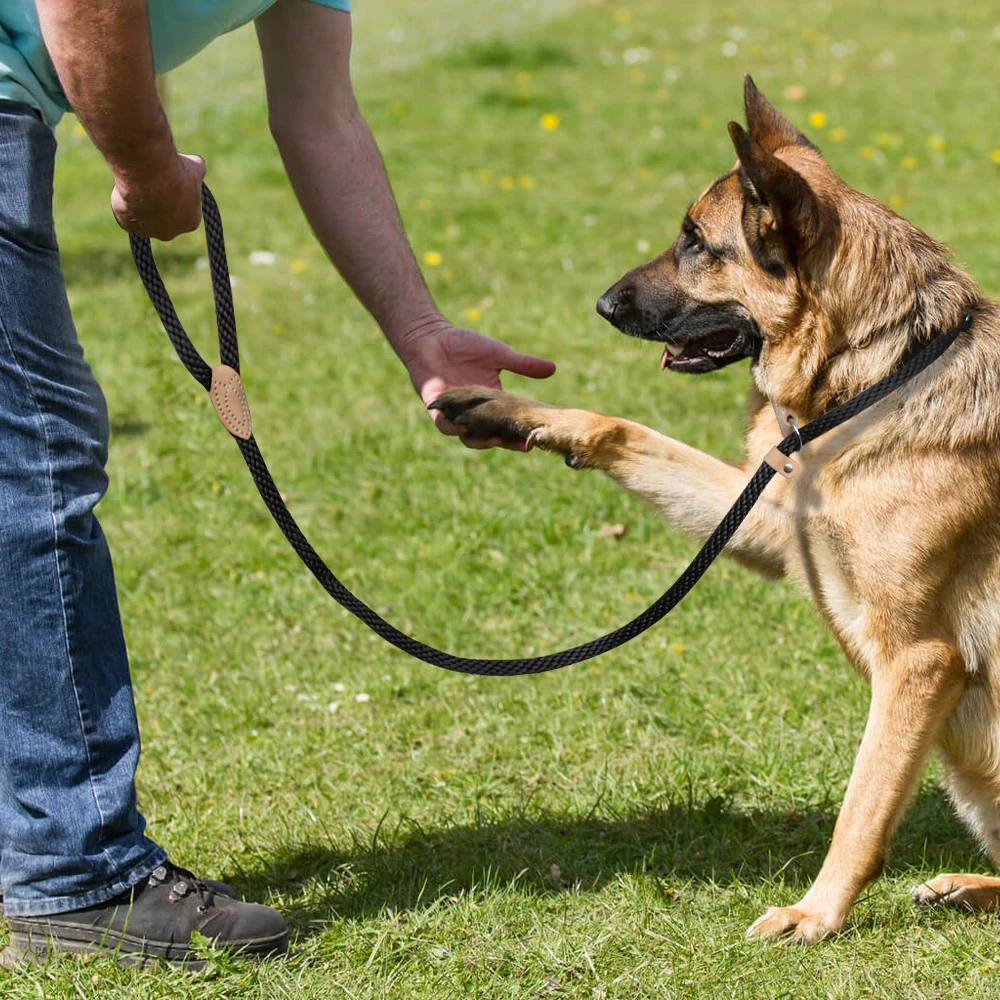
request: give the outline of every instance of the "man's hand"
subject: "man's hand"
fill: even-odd
[[[478,385],[500,388],[500,372],[505,370],[533,378],[547,378],[554,373],[556,366],[551,361],[518,352],[502,342],[479,334],[471,330],[452,327],[442,321],[439,325],[428,327],[408,338],[400,345],[399,352],[414,386],[424,403],[428,404],[450,388]],[[500,446],[519,451],[527,450],[524,442],[504,443],[499,438],[481,439],[464,436],[464,430],[448,421],[440,411],[432,411],[432,417],[440,430],[447,435],[462,435],[462,443],[471,448],[486,448]]]
[[[201,220],[201,190],[206,171],[205,162],[198,156],[182,154],[171,151],[162,164],[144,168],[142,177],[120,173],[115,174],[116,181],[111,198],[112,210],[119,225],[125,230],[140,236],[168,241],[183,233],[197,229]]]

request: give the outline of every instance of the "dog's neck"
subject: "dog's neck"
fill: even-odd
[[[795,413],[805,423],[887,376],[915,347],[957,326],[966,310],[981,297],[973,278],[949,260],[947,249],[873,200],[860,196],[844,208],[845,214],[857,216],[843,231],[865,233],[867,238],[837,247],[823,267],[821,280],[803,281],[802,300],[788,332],[765,344],[754,374],[759,388],[774,403]]]

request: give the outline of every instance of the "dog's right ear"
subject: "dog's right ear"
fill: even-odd
[[[805,146],[812,149],[816,149],[815,145],[783,114],[774,106],[756,86],[751,76],[747,73],[744,78],[744,101],[749,133],[757,144],[770,153],[787,146]]]
[[[823,234],[823,213],[818,199],[804,178],[789,165],[759,144],[737,123],[729,122],[729,132],[742,168],[761,202],[767,206],[773,216],[775,227],[795,256],[815,245]]]

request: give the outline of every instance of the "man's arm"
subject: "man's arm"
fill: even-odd
[[[280,0],[256,21],[265,70],[270,126],[304,213],[331,260],[378,323],[409,372],[415,388],[427,404],[449,387],[476,384],[499,386],[499,371],[508,370],[533,377],[548,377],[556,367],[550,362],[514,351],[505,344],[447,324],[436,308],[407,242],[379,151],[356,104],[349,74],[351,15],[304,0]],[[447,434],[459,431],[436,412],[437,425]],[[466,440],[471,447],[500,443]]]
[[[107,162],[115,181],[111,204],[120,226],[138,234],[167,240],[198,227],[201,218],[200,195],[205,169],[200,157],[179,155],[156,90],[145,0],[36,0],[43,38],[71,107]]]

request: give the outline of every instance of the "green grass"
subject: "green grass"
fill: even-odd
[[[0,973],[2,997],[638,998],[994,997],[1000,987],[1000,947],[994,922],[911,908],[908,886],[942,870],[988,870],[930,774],[898,835],[885,875],[859,901],[842,936],[809,951],[747,944],[742,931],[768,905],[793,901],[819,869],[863,724],[868,695],[803,597],[724,562],[653,633],[605,658],[548,677],[472,680],[434,670],[392,651],[330,601],[291,553],[261,506],[234,447],[159,330],[107,207],[109,183],[99,159],[69,123],[59,131],[58,212],[64,261],[82,340],[108,395],[115,433],[103,522],[113,544],[144,740],[139,793],[153,833],[179,861],[284,911],[293,927],[293,957],[261,966],[216,959],[206,976],[66,961],[22,977]],[[659,374],[656,352],[616,336],[593,312],[594,299],[625,270],[671,241],[686,204],[734,159],[724,123],[738,117],[744,69],[800,124],[822,111],[828,124],[810,132],[842,175],[953,245],[989,292],[1000,288],[1000,242],[996,238],[996,16],[987,4],[803,4],[471,3],[359,5],[355,70],[359,98],[382,146],[416,253],[442,254],[426,276],[447,315],[560,362],[547,385],[508,380],[520,392],[637,419],[731,460],[739,457],[745,365],[695,380]],[[296,517],[342,579],[398,625],[455,652],[502,656],[547,651],[594,636],[642,610],[685,566],[695,547],[612,484],[543,455],[472,454],[434,433],[380,334],[326,264],[295,207],[269,139],[251,36],[226,38],[173,78],[172,113],[181,148],[205,155],[226,222],[248,389],[259,443]],[[210,351],[211,300],[195,236],[157,253],[182,318]],[[249,265],[254,249],[279,255],[273,268]],[[625,524],[624,538],[600,537],[601,525]],[[539,127],[546,112],[560,116],[557,130]]]

